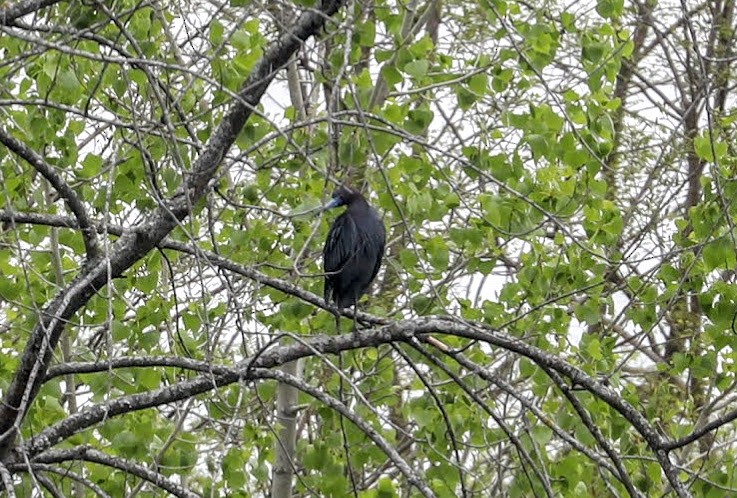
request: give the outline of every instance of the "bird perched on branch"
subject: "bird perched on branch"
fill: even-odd
[[[340,310],[355,305],[360,297],[365,293],[379,271],[384,253],[386,234],[384,224],[376,211],[359,192],[342,185],[334,191],[331,201],[324,206],[323,210],[346,205],[347,209],[334,220],[327,237],[323,251],[323,262],[325,275],[324,298],[327,302],[334,302]]]

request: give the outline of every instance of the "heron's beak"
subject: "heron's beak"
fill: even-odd
[[[322,206],[321,211],[326,211],[328,210],[339,206],[341,202],[339,198],[333,198],[326,204]]]

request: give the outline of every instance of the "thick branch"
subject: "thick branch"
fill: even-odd
[[[410,337],[412,327],[385,326],[377,329],[362,331],[359,338],[354,334],[347,334],[339,336],[316,336],[297,344],[281,347],[277,347],[245,360],[233,368],[220,367],[211,369],[220,373],[204,374],[193,379],[147,392],[121,397],[93,406],[74,414],[25,441],[16,451],[15,461],[23,461],[23,454],[33,457],[62,441],[72,435],[88,428],[106,419],[123,414],[179,401],[242,380],[254,379],[253,368],[272,368],[300,358],[328,353],[335,354],[341,351],[363,347],[372,347],[396,341],[405,341]]]
[[[112,248],[106,259],[93,262],[65,289],[60,292],[43,310],[27,344],[20,365],[0,407],[0,461],[7,457],[23,414],[37,394],[51,357],[66,323],[83,305],[113,277],[119,276],[159,244],[180,221],[190,214],[192,208],[206,192],[208,183],[216,171],[223,157],[232,144],[279,68],[285,64],[303,41],[320,30],[327,17],[335,13],[341,5],[341,0],[325,0],[321,10],[306,10],[291,28],[266,50],[262,59],[257,65],[238,94],[239,98],[227,113],[194,163],[191,174],[185,179],[179,192],[149,215],[145,222],[124,233]]]
[[[337,336],[316,336],[297,344],[273,348],[246,360],[233,369],[221,370],[222,373],[202,375],[194,379],[145,393],[122,397],[81,411],[50,427],[28,440],[16,450],[14,461],[22,461],[24,453],[33,457],[62,441],[72,435],[113,416],[179,401],[201,393],[239,381],[264,377],[254,373],[254,369],[268,369],[308,356],[338,353],[350,349],[372,347],[393,342],[407,342],[417,335],[433,333],[447,334],[485,342],[529,358],[536,363],[569,379],[572,385],[580,386],[608,404],[629,421],[645,440],[650,448],[656,455],[671,483],[681,497],[689,495],[673,472],[674,468],[668,457],[669,445],[647,420],[644,416],[612,389],[559,357],[500,332],[442,319],[429,317],[413,320],[407,320],[369,330]]]
[[[644,438],[653,451],[663,450],[665,446],[662,438],[649,423],[645,417],[612,389],[560,358],[503,333],[452,321],[429,317],[413,320],[407,320],[369,330],[362,330],[360,335],[320,336],[312,337],[300,343],[271,349],[246,360],[235,369],[212,375],[204,375],[191,380],[149,392],[120,398],[86,409],[47,429],[24,443],[23,449],[34,455],[52,446],[70,435],[109,417],[132,411],[174,402],[239,380],[252,378],[251,368],[272,368],[300,358],[322,354],[334,354],[351,349],[376,346],[393,342],[405,342],[416,335],[432,333],[447,334],[485,342],[529,358],[539,365],[555,371],[569,379],[571,383],[582,387],[607,403],[627,419]]]
[[[0,7],[0,25],[10,25],[17,19],[23,16],[37,11],[48,6],[54,5],[60,1],[58,0],[20,0],[20,1]]]
[[[79,229],[79,223],[73,218],[65,216],[41,213],[25,212],[18,212],[6,209],[0,211],[0,221],[14,224],[19,223],[50,226]],[[123,227],[118,227],[120,232],[115,235],[120,235],[123,231]],[[100,225],[98,224],[97,232],[101,231]]]

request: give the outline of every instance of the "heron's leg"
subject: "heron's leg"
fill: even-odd
[[[357,316],[358,310],[358,303],[360,296],[360,295],[357,291],[354,299],[353,302],[353,333],[356,334],[358,333],[358,320]]]

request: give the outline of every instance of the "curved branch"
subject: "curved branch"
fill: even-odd
[[[45,430],[24,443],[23,448],[33,454],[37,454],[60,441],[69,435],[102,420],[106,416],[112,416],[138,409],[147,408],[180,400],[238,380],[252,378],[251,368],[271,368],[300,358],[321,354],[336,354],[342,351],[364,347],[371,347],[393,342],[406,342],[416,335],[435,333],[446,334],[485,342],[524,356],[542,366],[557,372],[601,399],[627,419],[643,437],[653,451],[665,451],[665,444],[661,436],[640,412],[610,388],[557,356],[525,343],[516,338],[497,331],[487,330],[469,324],[431,317],[407,320],[372,329],[362,330],[360,335],[348,334],[337,336],[314,336],[300,343],[270,349],[240,363],[237,368],[219,374],[205,375],[161,389],[119,398],[84,410]]]
[[[442,347],[438,347],[437,341],[427,340],[424,343],[434,346],[453,359],[461,366],[472,372],[488,382],[492,383],[514,398],[548,427],[559,437],[573,448],[587,456],[591,460],[617,477],[617,470],[607,460],[580,442],[571,435],[551,421],[547,415],[538,407],[515,390],[512,385],[502,379],[498,376],[493,374],[483,367],[471,361],[463,354],[454,352]],[[413,346],[435,364],[444,369],[448,368],[440,360],[435,358],[431,353],[413,342]]]
[[[531,467],[534,473],[537,477],[547,496],[552,497],[554,493],[547,475],[537,466],[519,438],[489,406],[486,402],[446,365],[429,352],[417,341],[411,341],[410,345],[432,363],[439,368],[447,375],[479,406],[490,416],[504,432],[510,440],[524,462]],[[523,468],[532,486],[534,481],[529,476],[527,470]]]
[[[192,379],[150,391],[121,397],[84,409],[53,425],[27,440],[14,450],[14,461],[22,461],[24,453],[31,457],[37,455],[67,438],[108,418],[135,411],[175,402],[242,380],[254,379],[253,368],[272,368],[297,359],[318,354],[335,354],[341,351],[363,347],[370,347],[397,341],[405,341],[409,339],[411,332],[396,326],[386,326],[377,329],[362,331],[360,338],[351,333],[338,336],[316,336],[295,344],[274,348],[242,361],[237,367],[231,368],[222,367],[220,373],[204,374]]]
[[[700,428],[695,430],[690,434],[677,440],[665,442],[661,447],[666,451],[671,451],[685,446],[694,442],[708,433],[718,429],[724,425],[737,419],[737,409],[735,409],[712,421]]]
[[[91,261],[67,288],[63,290],[44,308],[28,342],[15,376],[0,405],[0,462],[4,459],[12,448],[23,415],[37,394],[48,367],[54,349],[67,322],[96,292],[105,287],[110,279],[119,276],[159,244],[191,212],[192,208],[205,193],[226,152],[231,146],[277,72],[305,40],[320,30],[328,17],[334,14],[342,4],[341,0],[325,0],[319,10],[305,10],[292,27],[266,49],[262,58],[250,74],[235,101],[211,136],[207,144],[195,161],[189,175],[184,178],[179,191],[146,217],[146,221],[124,233],[102,260]]]
[[[89,488],[97,496],[104,498],[113,498],[96,484],[88,479],[70,470],[47,464],[39,463],[34,463],[30,464],[30,470],[26,463],[18,465],[13,465],[11,468],[16,472],[26,472],[33,473],[36,471],[43,471],[56,474],[60,476],[69,478]],[[42,479],[39,479],[43,486],[47,486]],[[53,493],[55,491],[49,491]]]
[[[432,383],[423,373],[413,361],[411,357],[398,346],[393,346],[394,351],[400,356],[420,380],[432,398],[443,419],[446,429],[446,433],[449,437],[455,459],[456,459],[455,465],[459,474],[459,482],[461,489],[461,494],[464,498],[468,496],[468,492],[466,488],[465,475],[461,455],[458,446],[458,439],[449,416],[445,408]],[[485,404],[477,397],[471,397],[481,406],[486,408]],[[462,383],[458,383],[460,387],[469,394]],[[515,434],[508,434],[511,438],[516,439]],[[495,414],[489,413],[494,418]],[[551,492],[549,496],[553,496]]]
[[[590,414],[575,395],[571,389],[556,372],[544,369],[545,373],[551,378],[558,387],[574,409],[586,428],[609,457],[616,467],[619,480],[626,488],[631,497],[644,498],[644,495],[640,491],[636,489],[620,457],[615,450],[612,445],[604,436],[599,428],[593,420]]]
[[[11,135],[4,129],[0,127],[0,142],[34,167],[53,187],[65,201],[67,205],[76,218],[83,238],[88,261],[96,259],[99,251],[99,246],[92,222],[82,201],[77,194],[62,178],[51,165],[46,162],[41,156],[22,142]]]
[[[155,485],[171,494],[181,498],[200,498],[197,494],[181,486],[159,473],[151,470],[146,467],[121,458],[109,455],[87,446],[80,446],[73,448],[68,448],[48,451],[34,458],[31,464],[48,464],[59,463],[72,460],[81,460],[95,463],[116,469],[138,477]]]
[[[228,372],[227,368],[201,361],[186,358],[163,356],[146,356],[142,357],[119,357],[109,361],[87,362],[70,362],[52,366],[48,370],[44,382],[60,376],[71,374],[78,374],[106,372],[112,369],[142,367],[140,368],[159,367],[174,367],[204,373],[222,374]]]
[[[42,473],[34,474],[34,477],[43,488],[50,494],[52,498],[66,498],[58,489],[54,483],[49,477]]]
[[[551,369],[568,378],[572,384],[581,386],[609,405],[626,418],[645,439],[652,449],[662,449],[663,442],[661,436],[641,413],[609,387],[557,356],[520,340],[497,331],[473,327],[468,324],[432,319],[422,319],[415,329],[415,333],[429,333],[433,332],[460,336],[485,342],[525,356],[541,366]],[[435,325],[435,330],[431,330],[431,325]]]
[[[336,354],[342,351],[394,342],[407,342],[417,335],[435,333],[452,335],[485,342],[529,358],[536,363],[557,372],[575,384],[587,390],[609,405],[627,419],[643,437],[653,451],[665,451],[663,439],[642,414],[613,390],[566,361],[509,335],[475,326],[434,317],[427,317],[414,320],[406,320],[372,329],[362,330],[360,334],[345,334],[338,336],[315,336],[296,344],[272,348],[242,361],[237,367],[218,374],[209,374],[153,391],[123,397],[86,409],[43,431],[23,444],[23,449],[35,455],[72,434],[108,417],[134,410],[152,407],[172,402],[244,379],[252,378],[251,368],[271,368],[300,358],[321,354]]]
[[[271,368],[299,358],[320,354],[330,353],[394,342],[407,342],[416,335],[434,333],[447,334],[485,342],[527,357],[542,367],[554,371],[590,392],[613,408],[629,421],[645,440],[671,480],[674,467],[668,456],[669,446],[642,414],[613,390],[561,358],[500,332],[440,318],[427,317],[414,320],[407,320],[376,328],[362,331],[360,335],[352,334],[337,336],[317,336],[298,344],[273,348],[241,362],[237,368],[216,374],[203,375],[191,380],[149,392],[123,397],[86,409],[43,431],[23,444],[19,450],[33,455],[38,454],[68,437],[109,417],[177,401],[243,379],[254,378],[253,368]]]
[[[147,468],[84,446],[68,449],[46,450],[50,445],[52,436],[61,436],[61,428],[70,428],[69,421],[84,423],[85,428],[105,418],[135,410],[163,404],[163,400],[159,398],[156,403],[145,406],[141,404],[147,397],[151,401],[151,393],[122,397],[110,402],[87,409],[48,429],[17,449],[17,461],[12,468],[22,467],[23,452],[33,457],[33,463],[57,463],[69,460],[83,460],[105,465],[125,471],[155,484],[175,495],[189,498],[197,496]],[[235,382],[241,379],[273,379],[296,387],[343,414],[355,424],[386,453],[408,480],[427,497],[435,496],[428,486],[389,443],[372,427],[343,404],[292,376],[280,371],[274,371],[264,368],[255,368],[245,367],[246,375],[240,375],[235,371],[231,371],[224,375],[208,379],[201,377],[192,381],[180,383],[180,389],[167,388],[157,390],[182,394],[186,383],[190,393],[178,399],[195,395],[194,390],[206,391],[213,387],[215,382],[220,386]],[[268,363],[275,360],[267,354],[260,357]],[[350,335],[346,335],[345,339],[350,339]]]

